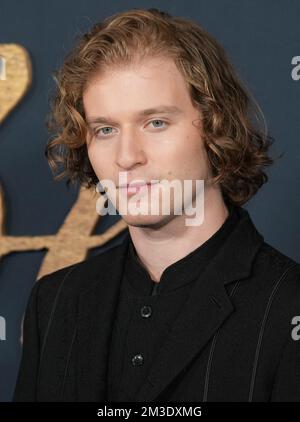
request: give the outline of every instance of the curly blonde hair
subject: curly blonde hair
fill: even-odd
[[[165,11],[153,9],[135,9],[115,14],[96,24],[85,34],[80,36],[74,48],[66,57],[60,69],[52,74],[57,85],[54,94],[50,100],[50,112],[47,117],[47,126],[52,136],[46,146],[45,155],[54,173],[62,163],[63,169],[54,179],[67,178],[67,183],[77,182],[88,188],[94,187],[99,181],[90,163],[87,152],[86,137],[88,129],[82,99],[83,92],[92,76],[110,67],[120,67],[148,57],[162,56],[172,58],[185,79],[193,104],[200,108],[203,120],[204,140],[212,175],[211,183],[219,183],[224,198],[231,203],[241,205],[248,201],[269,178],[263,169],[273,163],[274,159],[269,156],[269,149],[274,140],[267,133],[264,117],[258,105],[238,78],[221,45],[198,24],[186,18],[174,17]]]

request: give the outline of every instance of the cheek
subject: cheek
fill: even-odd
[[[90,144],[87,149],[88,156],[90,163],[94,170],[96,174],[101,170],[100,167],[100,163],[101,163],[99,151],[98,152],[96,147],[92,144]]]
[[[200,162],[205,159],[206,153],[201,135],[195,131],[195,134],[192,130],[192,133],[186,134],[181,134],[177,140],[176,145],[172,154],[173,157],[188,165],[188,163]]]
[[[202,167],[207,163],[207,154],[204,143],[203,139],[200,134],[195,132],[192,136],[187,136],[186,139],[186,154],[190,155],[186,158],[192,165],[196,163]]]
[[[205,179],[207,172],[207,167],[208,159],[206,150],[202,139],[200,134],[195,133],[194,135],[189,135],[185,137],[184,147],[177,151],[180,158],[181,168],[181,172],[184,176],[185,179]]]
[[[109,158],[113,155],[103,150],[98,145],[91,143],[87,150],[90,163],[95,173],[99,180],[104,179],[112,179],[113,165],[112,161]]]
[[[90,163],[94,169],[95,170],[94,154],[93,153],[92,148],[89,147],[87,151],[88,155],[88,156]]]

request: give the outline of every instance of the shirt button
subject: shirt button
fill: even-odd
[[[141,309],[141,315],[143,318],[147,318],[151,316],[152,312],[152,310],[150,306],[143,306]]]
[[[143,365],[144,359],[142,355],[140,354],[135,355],[132,359],[132,362],[133,366],[139,366]]]

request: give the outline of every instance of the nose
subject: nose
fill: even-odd
[[[120,168],[128,170],[138,165],[145,164],[147,160],[146,161],[146,156],[143,145],[142,140],[142,136],[138,136],[137,134],[132,131],[128,131],[125,133],[120,137],[120,141],[118,144],[118,148],[116,156],[116,163]]]

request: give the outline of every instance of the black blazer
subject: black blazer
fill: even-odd
[[[293,318],[300,315],[300,265],[265,242],[263,237],[256,229],[247,211],[240,206],[241,219],[219,253],[209,264],[177,318],[136,397],[136,402],[170,401],[300,401],[300,343],[298,326],[293,324]],[[24,342],[22,358],[13,401],[105,401],[110,340],[122,274],[122,270],[127,251],[129,234],[122,243],[100,254],[42,277],[33,287],[27,307],[24,324]]]

